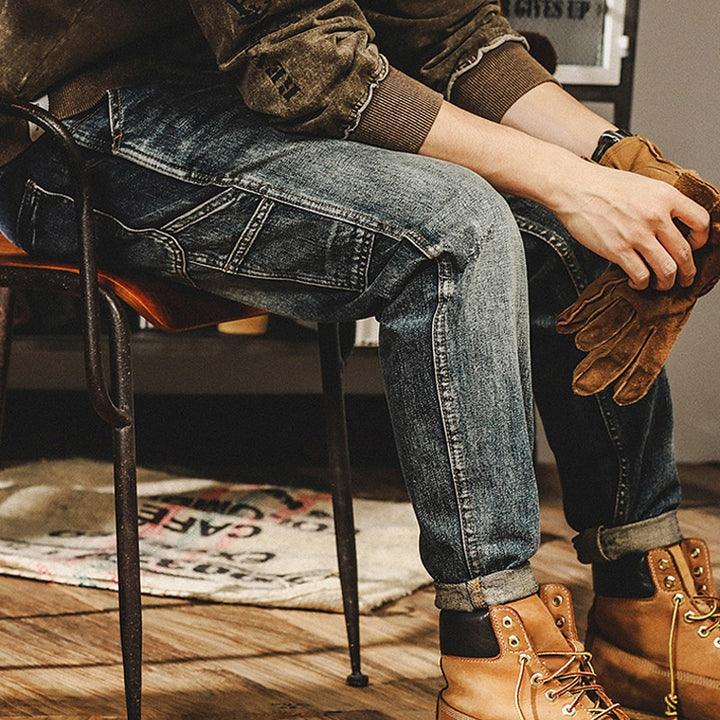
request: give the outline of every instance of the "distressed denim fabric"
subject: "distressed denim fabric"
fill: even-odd
[[[232,90],[221,87],[169,87],[113,91],[92,111],[67,121],[86,152],[96,200],[103,263],[140,268],[295,318],[318,321],[347,320],[376,315],[381,325],[380,357],[399,456],[421,530],[421,556],[436,584],[438,607],[469,610],[526,596],[537,588],[528,562],[540,543],[538,501],[532,461],[534,431],[530,359],[531,329],[528,307],[533,309],[532,337],[538,399],[563,476],[568,517],[578,531],[629,523],[674,511],[677,501],[666,383],[662,380],[644,404],[627,409],[609,408],[605,399],[574,398],[568,379],[578,356],[568,338],[554,334],[554,316],[599,269],[542,208],[511,199],[517,220],[505,200],[475,173],[448,163],[350,142],[283,135],[241,104]],[[47,139],[42,139],[0,172],[0,228],[27,251],[60,257],[73,253],[71,205],[62,172],[57,169]]]

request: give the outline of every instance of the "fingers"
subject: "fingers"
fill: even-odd
[[[683,287],[689,287],[693,283],[696,273],[693,251],[701,247],[708,241],[710,226],[710,216],[704,208],[680,193],[674,192],[671,198],[674,203],[666,205],[652,223],[648,221],[649,234],[642,242],[639,238],[617,261],[629,276],[629,286],[636,290],[643,290],[650,286],[662,291],[669,290],[677,284]]]
[[[676,223],[680,223],[680,229],[692,249],[696,250],[704,246],[709,239],[710,227],[710,216],[707,210],[703,206],[688,198],[681,193],[678,205],[673,215],[675,219]]]
[[[691,246],[674,222],[666,222],[656,232],[656,242],[648,248],[644,257],[650,268],[652,275],[651,285],[658,290],[669,290],[677,283],[684,287],[691,285],[694,279],[696,272]]]

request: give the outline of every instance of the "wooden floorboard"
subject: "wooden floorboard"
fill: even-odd
[[[438,664],[435,608],[429,587],[361,619],[364,670],[370,677],[370,686],[362,689],[348,687],[344,681],[349,669],[342,616],[332,614],[148,598],[144,602],[144,631],[145,653],[143,707],[145,720],[255,720],[321,720],[420,720],[433,718],[435,697],[442,684]],[[0,720],[117,718],[124,716],[115,593],[64,586],[0,576]],[[569,539],[571,533],[563,521],[553,472],[541,473],[543,492],[543,547],[534,564],[540,581],[565,581],[574,593],[581,633],[591,596],[589,570],[576,563]],[[687,483],[686,516],[693,529],[700,528],[713,545],[720,548],[720,468],[705,466],[682,469]],[[370,488],[364,494],[383,494]]]

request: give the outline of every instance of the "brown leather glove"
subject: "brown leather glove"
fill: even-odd
[[[697,273],[693,284],[685,289],[679,286],[664,292],[652,290],[636,291],[629,287],[625,273],[615,265],[587,287],[577,300],[559,316],[557,327],[559,333],[576,333],[576,347],[589,353],[576,367],[573,378],[573,390],[580,395],[592,395],[615,383],[613,398],[620,406],[634,403],[646,395],[665,363],[672,347],[698,298],[712,289],[720,277],[720,192],[693,172],[685,170],[664,158],[655,145],[638,135],[622,140],[610,147],[599,164],[631,171],[668,182],[709,211],[711,218],[710,238],[705,246],[694,254]]]

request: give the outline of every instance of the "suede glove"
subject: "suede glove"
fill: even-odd
[[[663,368],[672,347],[698,298],[712,289],[720,277],[720,191],[691,171],[685,170],[664,158],[656,146],[641,136],[632,136],[616,143],[607,150],[599,164],[634,172],[667,182],[708,210],[711,216],[710,237],[705,246],[694,253],[697,274],[692,285],[685,288],[678,286],[662,292],[651,289],[637,291],[630,288],[626,274],[618,266],[613,266],[586,288],[576,301],[559,316],[557,325],[558,333],[576,333],[575,342],[577,347],[588,354],[576,367],[573,377],[573,390],[579,395],[589,395],[602,391],[615,382],[613,398],[618,405],[629,405],[644,397]]]

